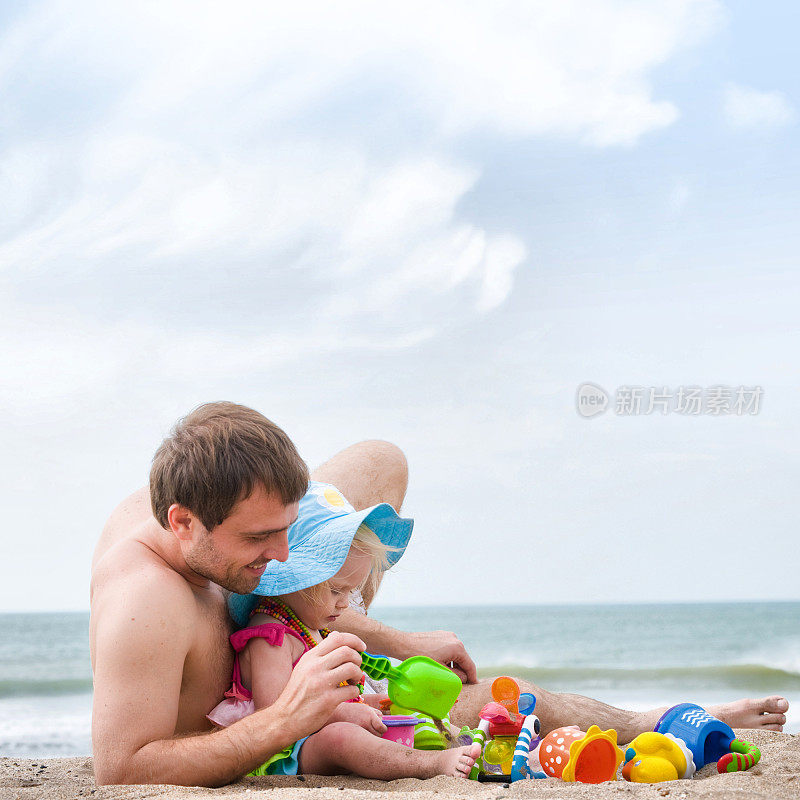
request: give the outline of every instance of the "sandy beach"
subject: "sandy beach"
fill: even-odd
[[[572,784],[553,779],[520,782],[513,785],[485,784],[442,777],[427,780],[407,779],[383,782],[351,777],[327,777],[311,776],[246,778],[234,784],[217,789],[193,788],[160,785],[99,787],[94,783],[91,758],[43,759],[0,758],[0,797],[21,800],[92,798],[99,800],[130,800],[142,798],[171,798],[175,800],[198,797],[233,798],[242,799],[266,792],[275,800],[362,800],[365,791],[371,797],[397,798],[398,793],[413,800],[452,798],[498,799],[503,797],[616,798],[621,796],[648,798],[714,798],[720,800],[748,798],[800,799],[800,735],[742,730],[738,735],[757,744],[762,752],[762,762],[746,773],[719,775],[713,765],[706,766],[691,781],[678,781],[649,785],[629,783],[621,780],[600,785]]]

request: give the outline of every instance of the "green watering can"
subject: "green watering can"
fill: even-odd
[[[457,675],[445,666],[425,656],[417,656],[409,658],[396,667],[392,666],[388,658],[363,652],[362,657],[362,669],[370,677],[377,680],[388,678],[388,692],[391,702],[406,709],[413,710],[434,718],[441,719],[447,715],[458,697],[462,687],[461,681]]]

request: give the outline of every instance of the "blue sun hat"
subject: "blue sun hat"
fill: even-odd
[[[376,534],[382,543],[395,549],[386,554],[390,566],[397,562],[405,550],[412,533],[414,520],[400,517],[387,502],[357,512],[335,487],[329,484],[311,481],[304,497],[300,500],[298,519],[288,530],[289,556],[287,562],[269,561],[254,593],[245,595],[231,594],[228,600],[229,612],[238,626],[246,626],[252,611],[262,596],[275,596],[297,591],[323,582],[334,576],[343,565],[358,527],[364,522]]]

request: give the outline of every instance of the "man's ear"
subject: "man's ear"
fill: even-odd
[[[186,507],[176,503],[170,506],[168,510],[167,516],[170,527],[176,538],[182,541],[190,541],[193,537],[193,527],[195,523],[195,518],[191,511]]]

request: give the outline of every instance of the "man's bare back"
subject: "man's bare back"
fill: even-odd
[[[153,548],[153,543],[160,540],[165,532],[153,517],[148,488],[143,488],[123,500],[113,512],[103,530],[93,555],[90,594],[93,621],[102,618],[107,604],[117,604],[129,591],[146,584],[151,586],[155,598],[167,608],[181,608],[184,633],[188,640],[188,650],[183,666],[175,734],[210,730],[212,726],[205,716],[229,687],[233,656],[228,639],[232,629],[222,590],[212,582],[202,587],[176,577],[174,569]],[[93,669],[95,661],[96,627],[93,623],[90,630],[90,643]]]

